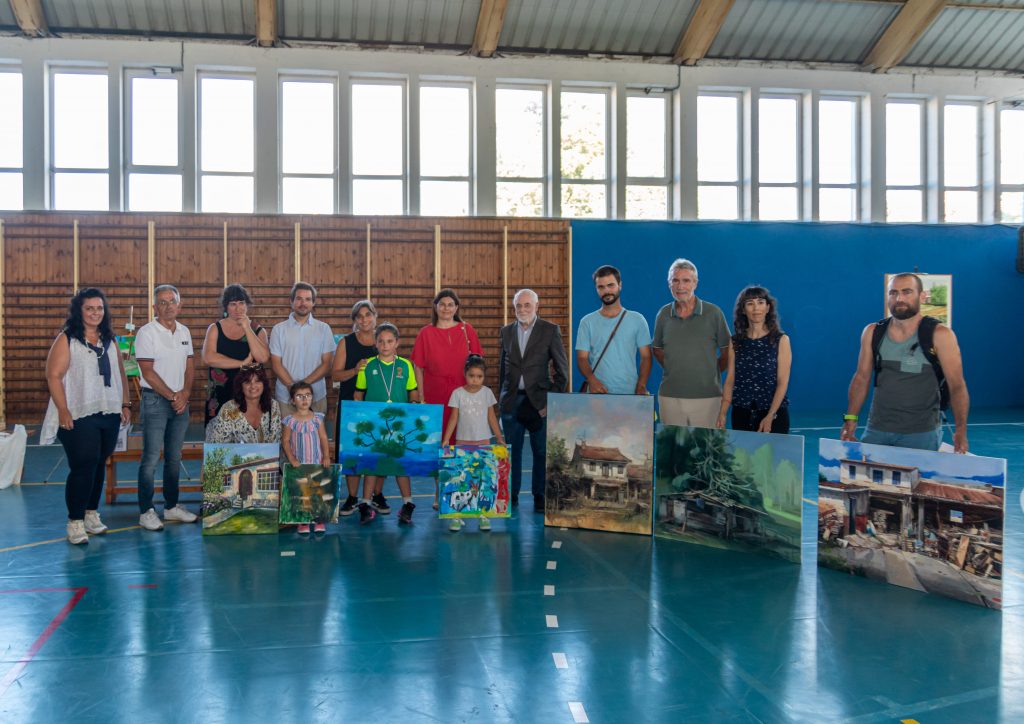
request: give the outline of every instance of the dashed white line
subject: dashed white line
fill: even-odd
[[[554,541],[551,546],[554,549],[560,549],[562,545],[562,541]]]
[[[589,719],[583,706],[582,702],[568,702],[568,706],[571,714],[572,714],[575,724],[589,724]]]
[[[555,585],[544,585],[543,592],[544,596],[555,596]]]
[[[564,653],[556,652],[552,654],[554,664],[557,669],[568,669],[568,663],[566,655]]]
[[[283,551],[280,553],[281,557],[293,557],[297,554],[296,553],[295,551]]]
[[[556,570],[557,568],[557,561],[552,560],[548,560],[546,565],[546,569],[549,570]]]
[[[549,615],[551,614],[545,616],[547,628],[559,628],[558,619],[556,615]]]

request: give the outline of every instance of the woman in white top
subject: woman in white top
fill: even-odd
[[[130,420],[131,403],[128,398],[128,386],[110,319],[106,296],[97,288],[87,288],[78,292],[71,300],[67,319],[49,351],[46,364],[46,380],[51,397],[41,432],[41,444],[51,444],[56,437],[63,445],[69,466],[65,495],[68,514],[67,537],[71,544],[88,544],[88,534],[102,534],[107,530],[97,511],[105,480],[105,463],[115,448],[121,423]]]

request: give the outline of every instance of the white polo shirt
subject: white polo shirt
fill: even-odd
[[[137,333],[135,344],[135,355],[137,361],[148,360],[153,362],[153,369],[171,390],[181,390],[184,386],[184,378],[187,361],[194,354],[191,334],[186,326],[176,322],[174,331],[169,330],[156,319],[144,325]],[[140,374],[140,383],[143,388],[152,389],[151,385]]]

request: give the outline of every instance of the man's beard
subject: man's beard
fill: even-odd
[[[902,304],[903,308],[898,310],[898,304],[894,304],[890,309],[891,314],[895,319],[904,320],[914,317],[919,311],[920,307],[908,304]]]
[[[609,294],[601,297],[602,304],[605,306],[610,306],[616,303],[620,299],[620,294]]]

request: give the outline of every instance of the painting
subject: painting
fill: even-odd
[[[496,518],[509,517],[511,513],[509,482],[510,463],[509,448],[503,444],[482,446],[450,446],[442,448],[439,473],[439,518],[472,518],[481,517]]]
[[[653,438],[654,398],[649,396],[578,394],[548,394],[545,502],[545,525],[650,535],[653,495]]]
[[[340,408],[339,462],[345,475],[394,476],[435,476],[438,470],[443,407],[439,405],[404,403],[384,403],[360,401],[342,401]]]
[[[991,608],[1001,609],[1003,569],[1003,528],[1006,476],[1006,459],[919,450],[825,439],[819,441],[818,561],[821,566],[928,593],[932,593]]]
[[[952,274],[927,274],[914,272],[921,279],[925,297],[921,305],[921,314],[935,318],[941,323],[951,327],[952,295]],[[884,298],[885,296],[884,316],[889,316],[888,299],[888,285],[894,274],[886,273],[885,277]]]
[[[201,510],[204,535],[240,534],[268,534],[278,532],[280,489],[279,445],[275,443],[247,444],[216,444],[206,443],[204,447],[202,475],[203,499]]]
[[[781,558],[796,563],[800,563],[803,462],[803,437],[735,430],[665,426],[656,435],[656,479],[657,501],[655,535],[728,550],[758,553]]]
[[[324,466],[313,464],[293,466],[286,463],[283,467],[283,473],[280,500],[279,523],[286,524],[328,523],[336,519],[339,501],[341,474],[340,465]]]

